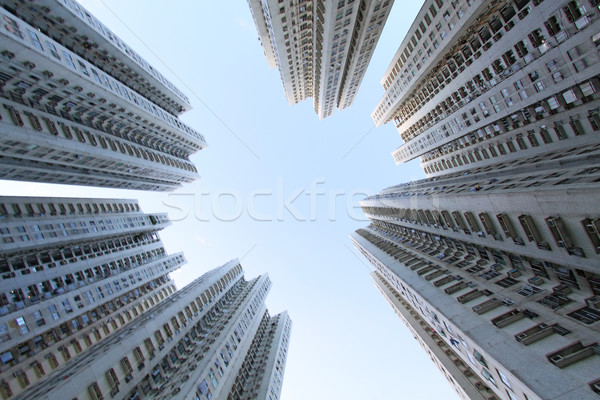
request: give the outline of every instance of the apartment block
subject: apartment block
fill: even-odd
[[[137,201],[108,199],[0,197],[0,272],[2,276],[0,287],[0,395],[6,399],[11,398],[52,373],[70,363],[77,355],[86,351],[175,292],[175,285],[167,274],[185,264],[183,254],[168,255],[156,233],[170,224],[166,214],[145,214],[141,212]]]
[[[397,164],[419,157],[427,178],[392,186],[360,202],[371,224],[350,236],[355,245],[374,267],[373,281],[455,389],[460,398],[518,400],[545,399],[595,399],[600,395],[600,323],[600,208],[600,142],[598,138],[598,79],[599,9],[596,1],[462,1],[426,0],[381,82],[387,92],[372,115],[377,125],[393,121],[405,143],[393,153]]]
[[[565,146],[584,146],[597,143],[592,134],[600,129],[597,92],[600,86],[595,66],[600,60],[597,49],[600,38],[597,33],[599,11],[595,1],[441,1],[426,1],[389,67],[382,81],[386,92],[372,115],[377,125],[394,121],[404,143],[392,153],[398,164],[421,156],[423,169],[428,176],[438,176],[453,170],[463,170],[508,160],[519,160],[543,151],[559,150]]]
[[[189,156],[207,146],[203,135],[177,118],[181,113],[191,108],[188,98],[159,72],[97,19],[75,1],[39,0],[28,2],[5,0],[0,3],[3,23],[0,29],[0,80],[2,88],[0,92],[0,124],[3,134],[0,143],[0,174],[4,179],[162,191],[174,190],[182,184],[198,179],[198,173]]]
[[[454,239],[452,234],[430,233],[426,227],[416,229],[401,222],[388,222],[374,217],[371,225],[354,233],[351,240],[376,269],[372,277],[380,289],[461,397],[466,399],[592,399],[598,396],[600,356],[597,339],[600,316],[597,273],[502,250],[498,246],[480,244],[467,238]]]
[[[268,0],[248,0],[265,56],[271,68],[278,67],[287,101],[292,105],[312,97],[314,109],[320,119],[330,116],[336,107],[341,110],[351,106],[391,9],[393,1],[381,0],[324,2],[307,0],[296,1]]]
[[[168,274],[186,262],[182,254],[167,255],[156,232],[169,224],[165,214],[143,214],[134,200],[3,197],[0,202],[1,262],[3,280],[0,286],[0,396],[5,399],[48,399],[55,398],[102,399],[108,398],[147,399],[197,398],[250,399],[261,398],[275,400],[280,396],[291,327],[291,321],[286,312],[270,317],[264,302],[271,285],[267,275],[246,281],[241,265],[234,260],[203,275],[178,291]]]

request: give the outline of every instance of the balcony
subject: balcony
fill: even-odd
[[[549,361],[556,366],[562,369],[577,362],[585,359],[594,355],[600,355],[600,348],[597,343],[595,343],[585,346],[579,341],[572,344],[546,356]]]
[[[442,270],[440,269],[430,274],[425,276],[425,280],[430,281],[442,275],[447,272],[446,270]]]
[[[585,300],[587,305],[592,308],[598,310],[600,310],[600,295],[595,295],[597,296],[594,296]]]
[[[494,298],[488,300],[484,302],[473,307],[472,308],[473,311],[480,315],[492,310],[502,305],[502,302],[498,300],[499,299],[494,297]]]
[[[558,246],[567,249],[568,254],[577,256],[582,257],[586,257],[582,249],[578,247],[575,247],[573,242],[561,218],[559,217],[550,217],[545,219],[547,225]]]
[[[467,282],[461,281],[463,282],[459,282],[443,290],[447,294],[452,294],[468,286],[468,282]]]
[[[530,344],[538,341],[553,334],[554,330],[553,326],[550,326],[545,323],[541,323],[533,327],[515,335],[515,339],[526,346]]]
[[[501,328],[505,327],[522,319],[525,317],[525,312],[522,310],[516,309],[501,315],[495,318],[491,321],[496,327]]]
[[[483,292],[479,291],[478,289],[474,289],[474,290],[468,292],[464,294],[457,297],[457,300],[462,304],[466,303],[477,298],[482,296]]]
[[[424,275],[430,272],[439,268],[440,267],[430,265],[428,266],[427,266],[418,270],[417,273],[420,276]]]
[[[453,276],[447,276],[434,282],[434,286],[439,287],[444,285],[448,283],[456,280],[457,279]]]

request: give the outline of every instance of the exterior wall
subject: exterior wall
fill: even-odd
[[[191,108],[187,96],[176,87],[109,29],[78,3],[72,0],[36,0],[35,5],[24,7],[19,1],[3,0],[2,6],[31,25],[38,27],[46,34],[58,42],[67,43],[70,50],[85,58],[102,70],[110,69],[115,77],[124,84],[132,84],[137,92],[174,115],[178,115]]]
[[[466,400],[475,399],[485,399],[489,398],[489,392],[473,373],[473,369],[463,362],[460,357],[418,313],[410,304],[405,301],[397,290],[377,271],[372,271],[371,276],[376,287],[386,299],[403,322],[410,330],[414,337],[427,353],[434,363],[453,386],[459,397]],[[371,263],[376,263],[376,259],[371,259]]]
[[[394,121],[405,144],[393,153],[397,164],[420,156],[427,179],[392,186],[360,202],[372,225],[351,236],[356,246],[377,269],[375,281],[427,351],[444,366],[442,370],[453,386],[466,393],[474,389],[488,399],[593,399],[600,395],[599,352],[600,312],[600,217],[597,206],[600,202],[598,88],[597,61],[598,2],[594,1],[462,1],[426,0],[381,82],[387,92],[372,115],[377,125]],[[438,334],[432,342],[427,328]],[[464,364],[475,372],[465,375]],[[440,352],[444,345],[452,351]]]
[[[600,202],[600,192],[598,183],[600,167],[594,157],[590,160],[587,155],[576,155],[552,161],[541,157],[538,165],[528,164],[528,168],[516,167],[464,175],[446,176],[442,179],[433,178],[415,182],[409,185],[390,188],[361,202],[366,215],[373,220],[384,221],[406,228],[468,242],[475,246],[491,247],[501,253],[510,254],[507,258],[528,259],[562,268],[583,278],[582,286],[597,287],[595,283],[585,283],[586,279],[600,281],[597,266],[600,261],[598,231],[594,225],[600,217],[597,206]]]
[[[175,286],[167,274],[184,264],[183,254],[167,255],[156,232],[169,224],[166,214],[142,214],[136,200],[101,199],[0,197],[0,270],[2,277],[0,288],[0,317],[1,343],[0,396],[9,398],[36,383],[54,370],[63,368],[75,357],[97,343],[101,343],[111,334],[175,292]]]
[[[242,368],[235,381],[235,392],[231,392],[228,399],[256,399],[276,400],[280,397],[291,328],[291,321],[286,311],[273,317],[266,315],[261,323],[260,332],[255,335],[252,346],[245,359]]]
[[[464,339],[462,361],[469,362],[475,349],[489,363],[490,359],[516,374],[521,382],[517,391],[512,378],[502,369],[487,369],[477,376],[500,398],[572,398],[594,398],[600,376],[588,373],[598,368],[597,343],[600,315],[599,237],[597,207],[600,200],[598,183],[597,146],[562,148],[549,155],[544,153],[519,161],[472,169],[465,173],[456,172],[391,187],[362,201],[363,209],[372,222],[370,229],[357,231],[386,256],[357,244],[394,288],[398,288],[397,278],[403,279],[402,294],[405,301],[412,301],[410,293],[419,293],[418,302],[424,301],[428,307],[416,309],[422,317],[433,322],[427,308],[441,312],[449,325],[430,324],[431,328],[448,335],[445,341],[461,349],[462,340],[451,334],[460,326],[459,336]],[[570,386],[566,386],[548,376],[556,369],[575,382]],[[460,304],[455,309],[447,305],[446,294],[455,297]],[[538,362],[530,365],[524,362],[524,354]],[[544,388],[538,387],[537,379],[546,383]],[[451,374],[453,385],[460,375]]]
[[[233,384],[239,376],[253,377],[254,381],[245,388],[254,394],[264,376],[271,376],[274,366],[262,364],[260,369],[241,369],[245,361],[254,350],[254,343],[271,324],[264,302],[271,284],[267,275],[248,281],[243,278],[243,270],[236,259],[209,272],[165,299],[103,341],[76,357],[64,367],[54,372],[46,379],[13,398],[18,399],[35,398],[48,399],[67,392],[81,399],[97,399],[109,397],[151,399],[169,399],[176,398],[195,399],[228,398],[239,399],[239,392],[232,390]],[[268,353],[271,346],[280,346],[280,341],[264,343]]]
[[[354,26],[354,30],[350,44],[345,68],[341,76],[340,93],[337,102],[337,107],[341,110],[351,106],[361,83],[381,33],[391,10],[392,3],[380,2],[371,2],[366,5],[365,14],[360,14]]]
[[[342,1],[337,2],[303,1],[288,5],[274,0],[248,0],[267,60],[272,66],[273,56],[279,69],[286,96],[290,106],[313,96],[313,106],[320,119],[330,116],[336,106],[340,109],[349,107],[352,103],[392,6],[393,1],[384,0]],[[257,11],[262,8],[262,17]]]
[[[452,374],[452,382],[470,391],[472,385],[488,398],[505,399],[596,399],[590,383],[598,381],[597,373],[600,362],[597,352],[598,327],[579,319],[572,313],[583,308],[585,296],[574,290],[572,295],[562,288],[552,291],[545,288],[535,294],[527,279],[536,275],[524,270],[521,275],[498,263],[494,264],[480,255],[473,256],[464,244],[453,242],[454,247],[446,249],[447,240],[438,242],[434,236],[424,235],[420,232],[397,232],[389,225],[374,223],[368,228],[357,231],[352,238],[357,247],[377,269],[380,274],[444,342],[462,362],[476,373],[468,376],[469,384],[460,383],[464,373]],[[567,305],[553,307],[550,296],[555,299],[561,296],[572,297]],[[554,285],[562,283],[555,279]]]
[[[408,97],[411,89],[419,79],[428,75],[436,66],[435,62],[446,48],[449,42],[455,39],[464,26],[476,19],[477,14],[484,12],[488,2],[480,1],[461,1],[457,2],[426,0],[398,49],[383,77],[381,83],[386,92],[373,112],[372,116],[377,126],[391,121],[400,110],[400,102]],[[440,10],[447,9],[448,17]]]
[[[204,355],[201,349],[205,346],[216,347],[213,343],[219,335],[224,321],[223,310],[231,301],[231,291],[241,276],[241,267],[232,262],[199,278],[191,284],[157,304],[101,343],[87,351],[37,385],[33,386],[15,398],[49,398],[68,391],[79,398],[86,399],[123,393],[125,398],[129,398],[128,392],[139,390],[141,398],[158,398],[164,390],[170,395],[174,387],[166,387],[170,384],[181,386],[182,371],[178,367],[184,358],[208,365],[208,361],[196,355]],[[188,336],[191,330],[197,328],[204,333],[205,338],[198,335]]]
[[[167,255],[156,232],[169,224],[166,214],[143,214],[134,200],[1,197],[0,202],[0,270],[3,278],[0,285],[0,399],[47,399],[68,394],[81,399],[122,398],[168,399],[175,397],[192,399],[235,398],[262,390],[267,380],[272,399],[279,398],[290,324],[286,314],[270,318],[264,303],[271,284],[267,275],[247,281],[237,259],[204,275],[178,292],[167,274],[186,262],[182,254]],[[233,387],[238,380],[244,380],[243,388]]]
[[[270,66],[275,63],[278,68],[284,89],[284,93],[290,105],[296,104],[312,96],[313,86],[312,78],[313,62],[312,52],[314,45],[312,37],[313,28],[312,24],[314,8],[313,1],[302,1],[289,6],[282,4],[275,0],[249,0],[250,6],[264,51]],[[273,60],[269,49],[273,49]]]
[[[452,170],[461,170],[523,158],[541,151],[553,151],[566,146],[582,146],[598,142],[593,133],[600,128],[597,111],[599,82],[596,69],[589,67],[599,62],[594,33],[597,28],[598,9],[587,1],[571,2],[480,2],[476,1],[440,2],[431,0],[425,4],[393,61],[383,81],[387,91],[373,116],[377,124],[394,120],[405,143],[392,154],[398,164],[420,156],[427,176],[438,176]],[[417,53],[426,55],[416,65],[412,55]],[[414,40],[419,32],[420,40]]]
[[[264,53],[270,68],[274,69],[277,65],[273,44],[276,41],[272,41],[268,38],[270,34],[265,16],[268,11],[263,13],[262,2],[258,1],[249,1],[250,10],[258,33],[259,40],[263,48]]]
[[[173,190],[183,182],[191,182],[199,176],[189,159],[190,155],[206,146],[205,138],[192,128],[180,122],[176,116],[190,106],[180,92],[91,16],[85,21],[74,15],[90,15],[75,3],[67,2],[70,8],[55,1],[42,2],[36,6],[16,7],[7,0],[1,10],[5,23],[0,30],[3,62],[0,67],[0,78],[4,86],[0,97],[0,125],[2,132],[0,170],[5,179],[116,187],[149,190]],[[64,22],[67,17],[74,27]],[[138,77],[128,79],[131,74]]]

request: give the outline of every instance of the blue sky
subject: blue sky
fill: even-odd
[[[294,323],[282,394],[284,400],[329,399],[455,399],[455,393],[370,281],[370,268],[353,247],[348,234],[368,224],[358,206],[359,200],[388,186],[424,177],[417,162],[396,167],[390,153],[402,143],[393,125],[375,128],[370,115],[384,92],[379,82],[422,3],[396,1],[353,106],[320,122],[312,109],[312,99],[290,107],[284,96],[278,71],[268,69],[246,1],[146,1],[88,0],[81,3],[135,49],[189,96],[194,109],[181,118],[205,135],[210,147],[192,156],[202,178],[171,194],[2,181],[3,195],[65,196],[138,198],[145,212],[168,212],[174,224],[160,233],[169,253],[183,251],[189,263],[172,275],[180,287],[203,273],[238,256],[249,278],[268,272],[274,285],[266,303],[273,314],[287,309]]]

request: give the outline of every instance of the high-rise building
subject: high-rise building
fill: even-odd
[[[544,399],[594,399],[600,394],[600,270],[600,161],[598,76],[599,12],[596,1],[458,1],[426,0],[383,79],[386,94],[372,115],[377,125],[394,120],[405,143],[393,153],[398,164],[420,156],[427,178],[390,187],[360,203],[372,224],[351,235],[355,245],[375,267],[371,278],[462,398],[521,400]]]
[[[372,115],[377,125],[394,121],[404,142],[393,154],[398,164],[421,156],[423,170],[429,176],[494,164],[500,160],[520,160],[544,151],[549,152],[569,146],[583,146],[598,142],[591,133],[600,130],[600,116],[596,99],[600,83],[595,66],[599,60],[597,49],[600,39],[594,31],[599,13],[594,1],[473,1],[426,1],[389,67],[382,81],[386,93]]]
[[[376,268],[375,281],[405,321],[411,321],[413,332],[465,399],[584,399],[598,397],[593,391],[600,394],[600,363],[598,339],[600,315],[600,274],[598,270],[600,235],[600,189],[600,165],[598,161],[590,165],[588,155],[583,155],[507,169],[429,179],[389,188],[363,201],[362,207],[372,224],[351,235],[355,245]]]
[[[247,281],[237,259],[209,272],[178,291],[168,274],[186,262],[181,254],[167,255],[156,232],[169,224],[165,214],[142,214],[136,201],[103,199],[74,199],[2,197],[0,201],[0,260],[3,280],[0,284],[0,396],[5,399],[44,399],[69,397],[83,399],[122,398],[170,399],[175,398],[279,399],[289,340],[291,322],[286,312],[270,317],[263,302],[270,287],[270,280],[266,275]]]
[[[3,24],[0,28],[0,103],[0,125],[2,133],[0,140],[0,175],[5,179],[163,191],[176,189],[181,184],[198,178],[196,169],[189,159],[189,155],[207,146],[202,134],[178,120],[178,115],[191,108],[188,98],[145,60],[74,0],[37,0],[26,4],[19,1],[3,0],[1,11]]]
[[[393,0],[337,1],[321,1],[303,0],[296,2],[285,2],[277,0],[248,0],[266,58],[271,68],[278,67],[286,97],[291,106],[312,96],[315,110],[321,120],[332,115],[335,107],[341,110],[350,106],[353,102],[393,4]]]
[[[0,393],[5,399],[27,388],[53,371],[60,368],[81,353],[175,292],[175,285],[167,274],[180,267],[185,261],[182,254],[168,255],[156,232],[169,224],[166,214],[143,214],[135,200],[0,197],[0,271],[2,278],[0,285],[0,334],[1,348]]]

